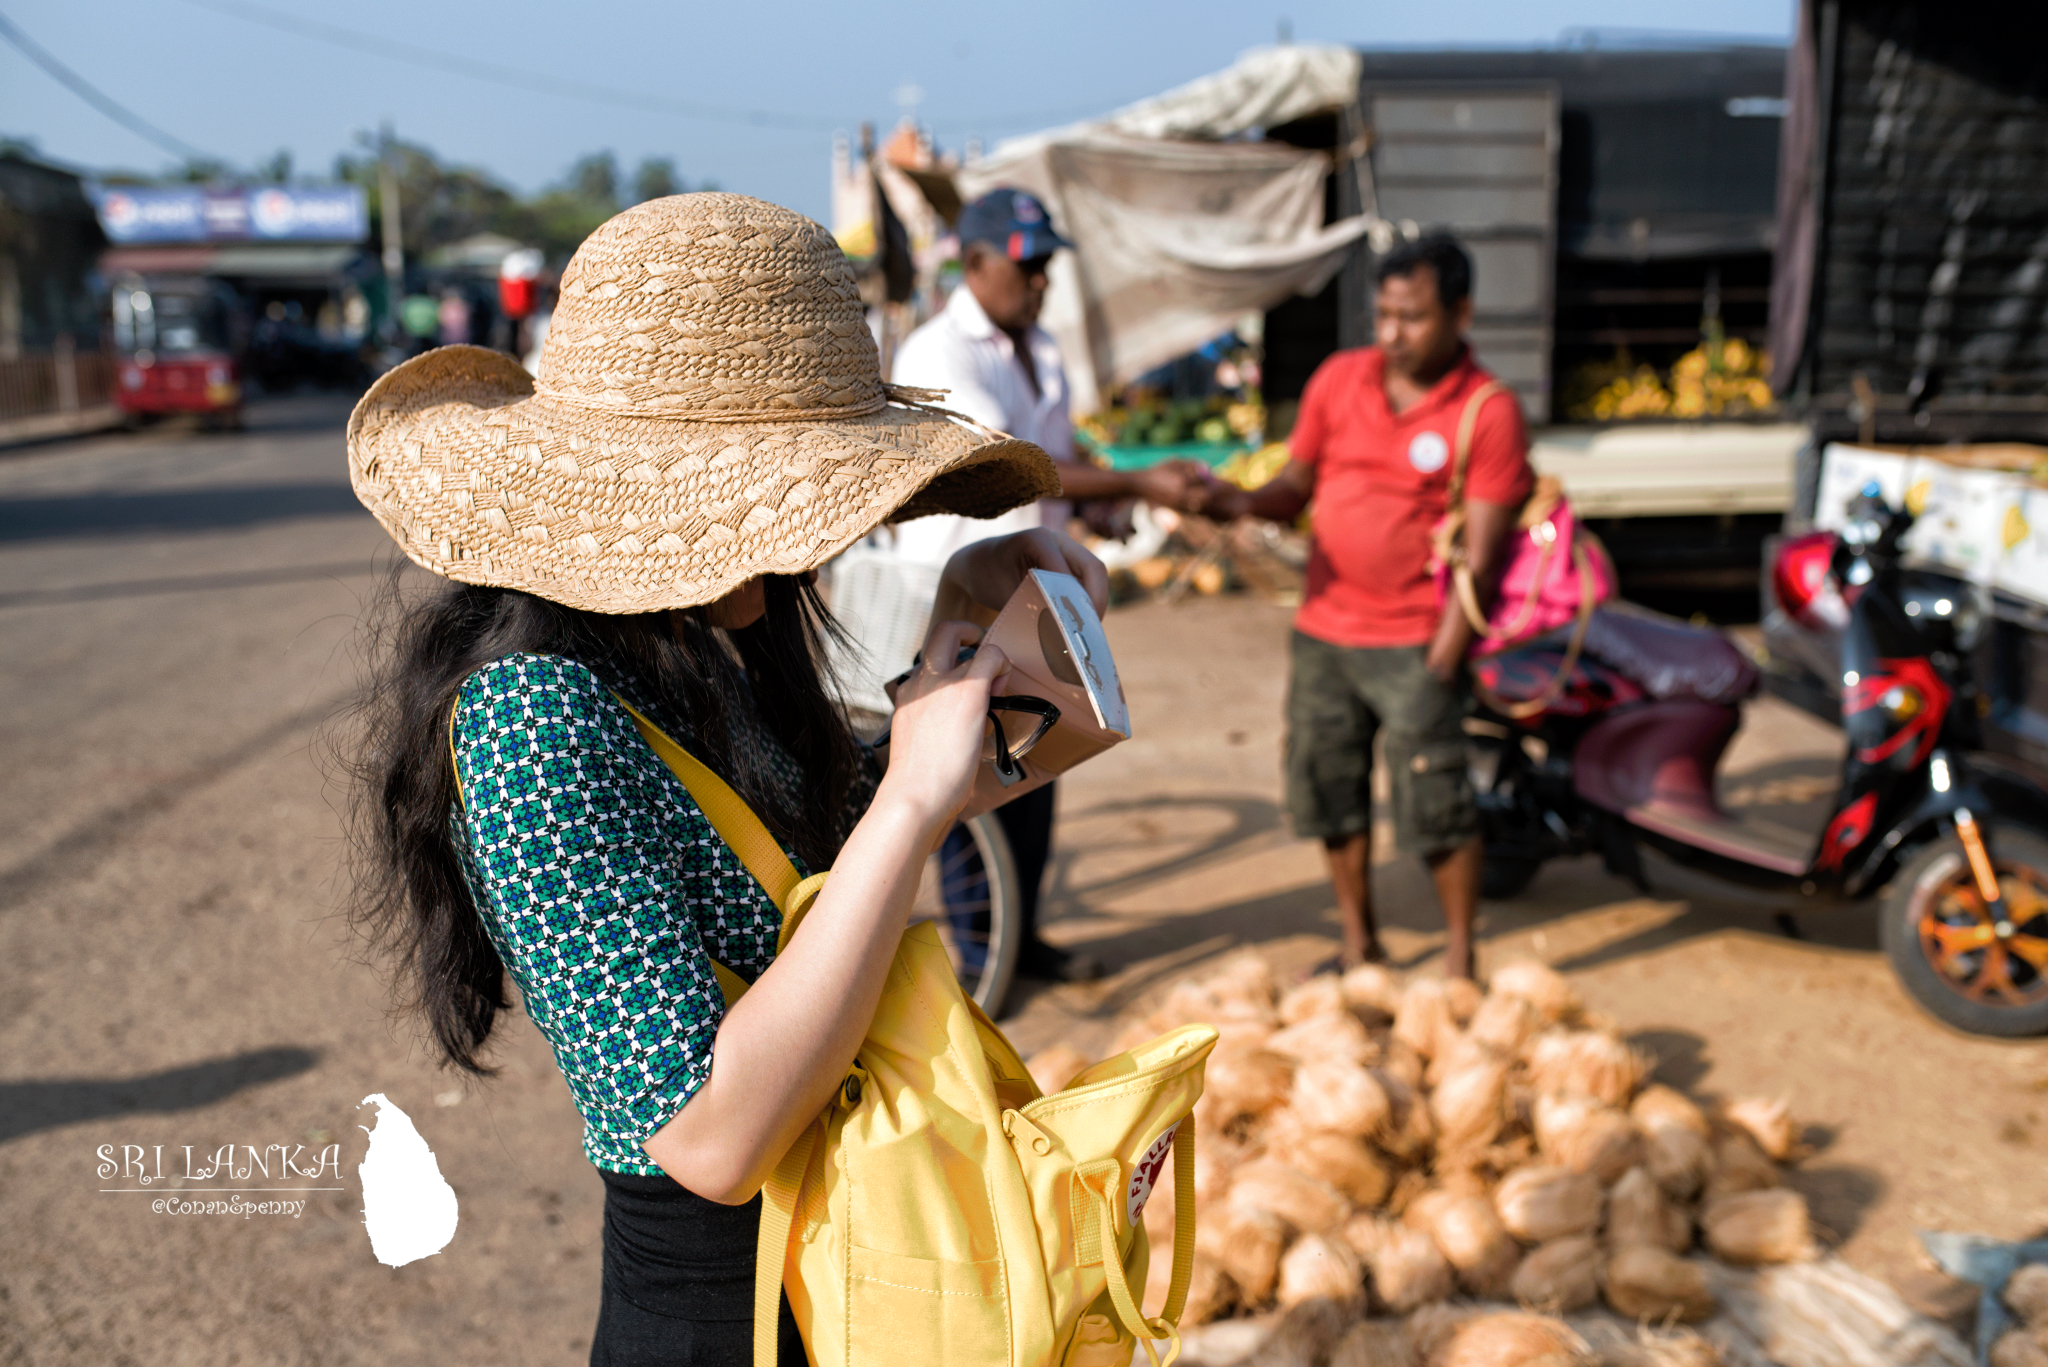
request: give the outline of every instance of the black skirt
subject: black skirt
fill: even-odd
[[[627,1175],[599,1169],[606,1186],[601,1306],[591,1355],[591,1367],[747,1367],[752,1362],[754,1284],[761,1199],[738,1206],[721,1205],[694,1194],[670,1178]],[[807,1358],[785,1294],[780,1306],[779,1367],[802,1367]]]

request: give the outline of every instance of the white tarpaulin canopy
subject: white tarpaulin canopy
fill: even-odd
[[[1039,196],[1077,250],[1055,258],[1043,323],[1057,338],[1067,365],[1077,415],[1097,408],[1101,389],[1132,379],[1229,331],[1245,313],[1264,311],[1293,294],[1317,292],[1335,274],[1371,221],[1363,216],[1325,226],[1323,183],[1331,164],[1326,154],[1260,141],[1215,141],[1353,104],[1357,96],[1360,58],[1347,48],[1292,46],[1254,50],[1230,68],[1104,118],[1008,142],[959,174],[967,198],[1007,185]]]

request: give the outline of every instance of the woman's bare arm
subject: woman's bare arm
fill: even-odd
[[[884,980],[911,908],[925,859],[965,803],[979,758],[988,698],[1008,662],[990,647],[962,666],[943,671],[922,668],[899,690],[889,767],[867,813],[849,837],[820,896],[787,948],[727,1013],[715,1039],[710,1075],[677,1115],[644,1142],[643,1149],[676,1182],[709,1199],[734,1205],[752,1198],[805,1125],[818,1114],[841,1082],[872,1019]],[[927,659],[948,660],[979,635],[970,625],[953,621],[935,630]]]

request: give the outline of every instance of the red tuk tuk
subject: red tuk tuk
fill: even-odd
[[[242,425],[243,379],[231,337],[237,298],[227,286],[203,278],[128,278],[115,285],[112,296],[112,322],[119,363],[115,395],[118,408],[132,419],[174,413],[198,413],[233,428]]]

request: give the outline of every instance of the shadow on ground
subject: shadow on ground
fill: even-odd
[[[139,493],[103,493],[0,500],[0,543],[50,540],[99,535],[203,531],[244,528],[285,520],[349,515],[368,516],[348,484],[285,484],[281,483],[168,490]]]
[[[304,1073],[316,1065],[318,1052],[299,1047],[274,1047],[211,1060],[131,1079],[57,1079],[0,1083],[0,1144],[42,1130],[113,1116],[177,1112],[202,1108],[244,1090]]]

